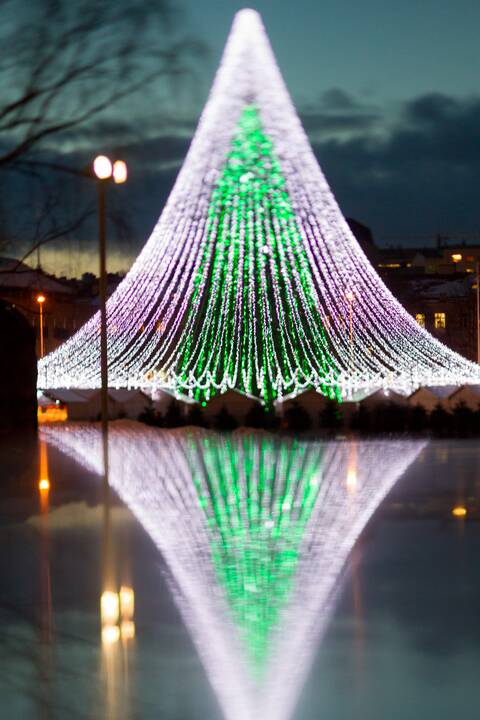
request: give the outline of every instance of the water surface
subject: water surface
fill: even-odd
[[[0,690],[10,718],[96,718],[188,720],[244,720],[255,717],[283,720],[409,719],[415,717],[451,718],[453,712],[469,713],[476,699],[480,638],[479,606],[480,594],[478,506],[480,451],[473,442],[400,440],[305,442],[240,431],[223,436],[200,430],[157,430],[121,420],[112,424],[109,442],[109,493],[104,492],[102,440],[97,426],[76,424],[42,431],[41,442],[1,447],[3,478],[0,508],[2,551],[0,558]],[[100,599],[117,598],[122,587],[123,605],[100,617]],[[452,516],[453,507],[466,507],[466,518]]]

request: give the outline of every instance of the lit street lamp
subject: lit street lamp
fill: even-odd
[[[99,251],[99,281],[101,332],[101,407],[102,429],[105,439],[108,427],[108,359],[107,336],[107,312],[106,308],[107,294],[106,248],[106,224],[105,201],[105,191],[106,183],[113,180],[117,185],[127,181],[127,164],[121,160],[113,162],[107,157],[99,154],[93,161],[93,173],[97,180],[98,216]]]
[[[39,294],[36,299],[37,303],[39,304],[40,324],[40,357],[43,358],[44,356],[44,339],[43,316],[43,305],[46,299],[46,298],[43,294]]]

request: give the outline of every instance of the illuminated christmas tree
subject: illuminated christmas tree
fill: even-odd
[[[284,85],[258,14],[250,9],[237,14],[217,75],[187,156],[162,215],[139,257],[108,303],[109,380],[111,386],[162,388],[202,402],[231,388],[259,398],[267,405],[310,388],[334,398],[384,387],[409,392],[421,385],[480,383],[480,368],[438,342],[403,309],[376,274],[348,227],[322,173]],[[99,317],[98,313],[71,339],[39,363],[39,387],[100,387]]]

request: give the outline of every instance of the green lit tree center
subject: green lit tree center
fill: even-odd
[[[318,495],[321,454],[295,444],[278,446],[272,438],[265,438],[260,447],[248,436],[240,440],[217,442],[206,438],[197,449],[198,456],[192,464],[192,473],[200,505],[206,516],[211,538],[210,551],[218,581],[223,589],[232,617],[251,662],[252,671],[258,679],[261,675],[268,657],[274,630],[278,625],[281,613],[292,591],[302,540]],[[203,474],[198,473],[200,457],[203,464]]]
[[[316,302],[311,271],[278,160],[271,141],[263,131],[259,113],[255,106],[247,106],[241,114],[230,152],[212,194],[209,206],[205,250],[195,280],[187,322],[188,332],[180,344],[176,372],[186,387],[189,376],[205,380],[211,376],[219,388],[205,381],[205,388],[196,390],[196,399],[203,400],[231,385],[249,394],[259,395],[268,406],[277,397],[279,377],[290,380],[299,370],[310,376],[313,367],[321,380],[334,366]],[[319,390],[329,394],[330,390],[320,382]]]

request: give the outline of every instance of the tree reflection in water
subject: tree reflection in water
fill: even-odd
[[[127,421],[112,422],[109,435],[110,485],[139,520],[161,552],[169,568],[169,582],[177,604],[194,641],[227,720],[249,720],[253,717],[289,720],[334,601],[345,563],[360,533],[389,490],[417,456],[424,444],[418,441],[393,440],[309,442],[245,430],[224,436],[200,429],[158,430]],[[102,437],[98,425],[74,424],[63,427],[43,427],[42,436],[91,470],[103,473]]]

